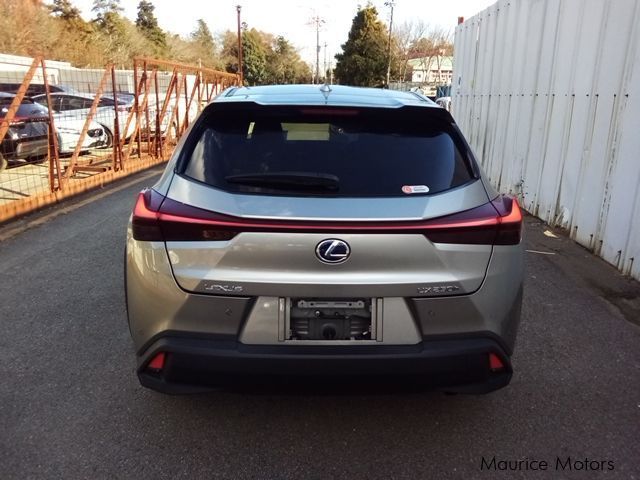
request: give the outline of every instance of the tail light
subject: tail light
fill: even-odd
[[[214,241],[229,240],[235,236],[237,232],[208,219],[180,214],[180,203],[165,198],[153,190],[149,189],[139,193],[132,216],[132,230],[133,236],[136,240],[151,241]],[[200,211],[200,209],[184,206],[184,208]],[[160,207],[169,204],[162,211]]]
[[[433,243],[474,244],[513,245],[521,243],[522,214],[516,200],[509,197],[499,197],[494,201],[470,210],[431,221],[426,228],[425,234]]]
[[[152,190],[145,190],[139,194],[132,216],[133,237],[137,240],[150,241],[179,241],[230,240],[240,232],[262,231],[267,232],[330,233],[348,232],[377,234],[392,233],[422,233],[434,243],[465,244],[510,245],[518,244],[521,238],[522,214],[515,199],[502,197],[476,208],[459,213],[426,221],[398,222],[308,222],[273,220],[267,221],[241,218],[224,215],[183,204],[163,196]]]

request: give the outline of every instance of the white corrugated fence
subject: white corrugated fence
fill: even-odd
[[[554,225],[566,228],[574,239],[617,267],[621,272],[640,278],[640,0],[502,0],[456,27],[455,41],[452,112],[491,181],[501,191],[518,195],[526,210]]]

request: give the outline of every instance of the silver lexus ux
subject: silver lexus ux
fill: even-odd
[[[496,193],[485,178],[469,147],[449,113],[418,93],[338,86],[300,85],[229,88],[210,103],[182,138],[158,183],[138,195],[127,232],[125,275],[129,324],[138,362],[138,375],[142,385],[167,393],[194,392],[222,386],[291,380],[352,383],[390,380],[451,392],[484,393],[506,386],[512,377],[511,357],[519,321],[523,287],[522,214],[515,199]]]

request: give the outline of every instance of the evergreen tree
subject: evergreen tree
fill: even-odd
[[[53,0],[52,4],[48,6],[51,13],[55,16],[63,20],[68,21],[80,20],[80,10],[72,4],[70,0]]]
[[[130,27],[133,25],[121,15],[123,9],[120,5],[120,0],[94,0],[92,11],[96,13],[96,17],[93,22],[98,32],[103,40],[104,52],[105,56],[108,60],[117,64],[123,64],[129,61],[128,56],[132,53],[130,48],[131,42]]]
[[[250,85],[256,85],[265,83],[267,76],[267,70],[266,49],[260,37],[260,33],[254,29],[243,32],[242,38],[243,58],[243,77],[245,82]]]
[[[156,48],[157,52],[161,54],[166,48],[166,36],[164,32],[160,27],[154,13],[155,8],[151,2],[147,0],[141,0],[138,5],[138,12],[135,24],[140,31],[149,41],[153,43]]]
[[[309,83],[312,76],[311,69],[300,57],[294,46],[283,36],[275,36],[271,34],[254,29],[248,30],[243,31],[243,71],[246,83],[251,85],[258,84],[276,84]],[[227,31],[222,36],[222,45],[221,56],[227,72],[238,74],[237,36],[235,32]]]
[[[215,45],[213,37],[209,28],[203,19],[198,19],[196,29],[192,32],[191,37],[192,40],[199,45],[202,50],[207,53],[208,56],[213,56],[215,48]]]
[[[364,8],[359,9],[353,20],[351,29],[346,43],[342,45],[343,52],[335,56],[337,61],[335,73],[340,83],[349,85],[364,86],[379,86],[384,84],[386,76],[387,62],[387,49],[388,33],[385,25],[379,20],[376,8],[370,4]]]
[[[230,73],[238,74],[238,51],[237,34],[231,31],[227,31],[222,34],[221,39],[222,48],[221,53],[222,60],[224,63],[225,70]]]
[[[303,83],[308,82],[311,77],[311,72],[307,64],[303,62],[298,53],[292,44],[282,36],[279,36],[274,38],[269,46],[266,58],[267,62],[267,75],[266,82],[272,84],[282,84]]]
[[[120,0],[94,0],[92,10],[96,15],[95,22],[102,26],[108,25],[114,18],[119,16],[123,9],[120,5]]]
[[[123,9],[120,5],[120,0],[94,0],[92,11],[96,13],[96,17],[94,21],[98,28],[107,34],[112,37],[122,34],[124,28],[122,24],[123,19],[120,14]]]

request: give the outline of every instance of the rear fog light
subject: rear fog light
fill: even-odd
[[[489,356],[489,361],[490,369],[494,372],[500,371],[505,369],[505,367],[501,359],[494,353],[490,353]]]
[[[164,367],[166,356],[165,352],[161,352],[157,354],[156,354],[153,358],[149,363],[147,367],[147,369],[152,370],[157,372],[161,371]]]

